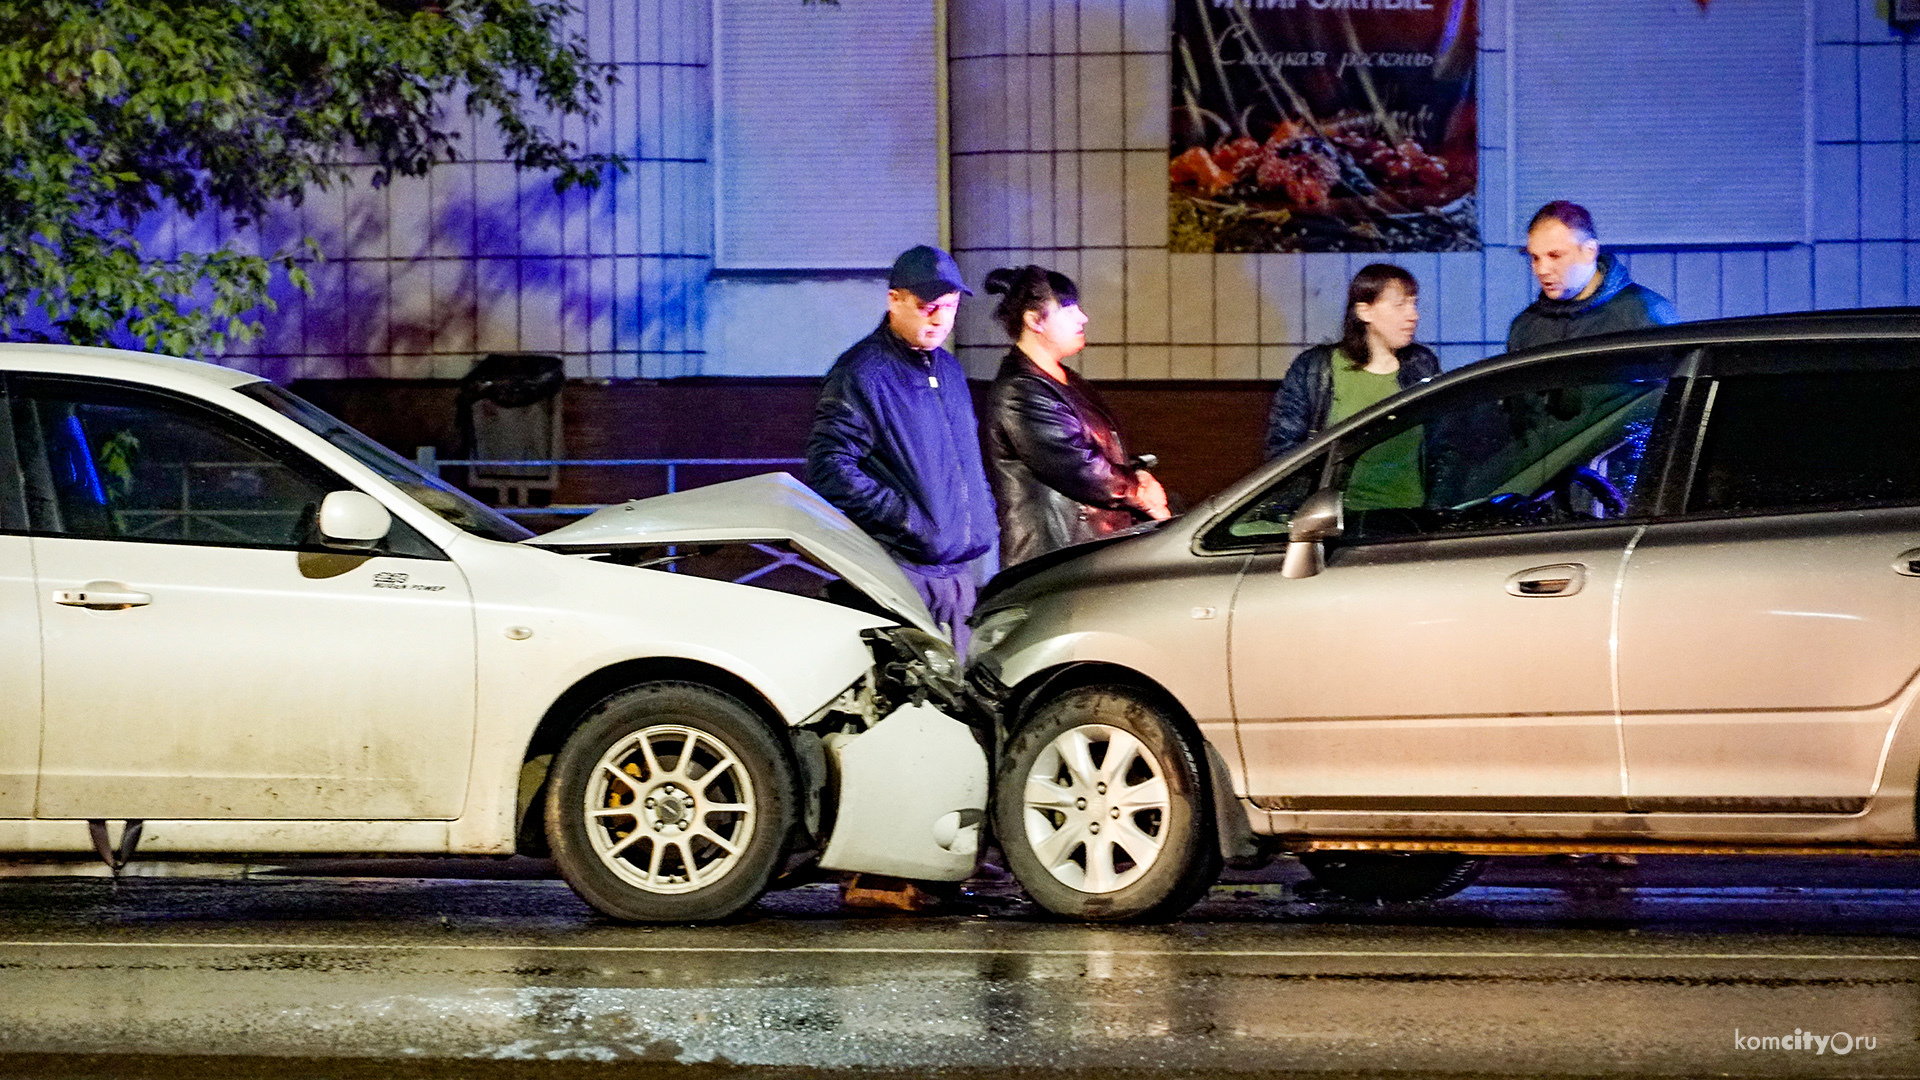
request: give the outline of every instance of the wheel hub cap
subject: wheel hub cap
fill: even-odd
[[[1060,883],[1084,892],[1103,893],[1123,889],[1148,871],[1160,855],[1171,804],[1162,772],[1152,753],[1127,731],[1106,725],[1088,724],[1065,731],[1040,752],[1028,774],[1024,796],[1027,839],[1035,856]]]
[[[647,805],[653,809],[653,820],[656,826],[677,826],[688,820],[690,813],[693,809],[693,797],[672,784],[661,785]]]

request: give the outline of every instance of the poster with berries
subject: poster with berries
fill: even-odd
[[[1172,47],[1170,250],[1181,252],[1425,252],[1477,250],[1482,247],[1476,218],[1477,132],[1475,112],[1476,0],[1175,0]]]

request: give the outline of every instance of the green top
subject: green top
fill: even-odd
[[[1369,449],[1354,462],[1345,491],[1344,503],[1349,510],[1421,507],[1425,500],[1422,466],[1423,429],[1417,426]],[[1399,392],[1398,372],[1380,374],[1354,369],[1343,352],[1336,349],[1331,359],[1333,370],[1333,392],[1328,424],[1337,423]]]

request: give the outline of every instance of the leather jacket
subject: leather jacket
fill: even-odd
[[[1065,385],[1053,380],[1016,347],[1007,354],[989,391],[987,407],[987,465],[999,511],[1002,564],[1008,566],[1062,547],[1111,535],[1143,520],[1129,505],[1139,486],[1114,420],[1090,385],[1069,369]]]

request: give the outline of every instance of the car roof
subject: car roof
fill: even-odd
[[[264,380],[258,376],[231,368],[168,356],[127,350],[56,344],[22,343],[0,343],[0,371],[36,372],[110,378],[182,389],[196,383],[201,387],[232,388]]]
[[[1536,348],[1489,358],[1518,360],[1584,354],[1650,346],[1684,347],[1782,340],[1892,338],[1920,338],[1920,307],[1889,307],[1883,308],[1803,312],[1722,318],[1576,338]]]

